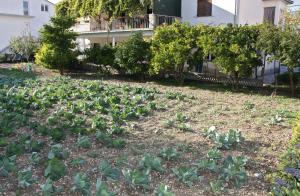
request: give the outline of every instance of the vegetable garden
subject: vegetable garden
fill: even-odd
[[[34,195],[32,194],[51,195],[61,194],[96,195],[205,195],[215,194],[238,195],[265,195],[273,188],[267,179],[268,175],[275,171],[279,153],[284,149],[290,134],[290,121],[295,117],[300,101],[295,99],[280,97],[273,98],[250,93],[228,92],[221,89],[208,90],[204,88],[193,89],[189,87],[170,87],[152,83],[141,84],[114,80],[87,80],[64,77],[29,77],[31,73],[16,74],[0,69],[0,192],[8,194]]]

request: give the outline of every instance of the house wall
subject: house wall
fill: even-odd
[[[182,0],[182,21],[184,22],[188,22],[194,25],[196,24],[215,25],[219,25],[231,23],[234,23],[235,17],[235,0],[212,0],[212,16],[206,17],[198,17],[197,14],[197,0]]]
[[[276,11],[275,12],[275,24],[279,23],[282,16],[283,12],[287,7],[287,3],[285,1],[281,0],[264,0],[266,1],[260,0],[250,0],[252,1],[246,0],[236,0],[239,1],[238,19],[238,23],[243,25],[246,24],[252,25],[259,24],[263,22],[264,12],[264,8],[267,7],[275,7]]]
[[[15,36],[20,36],[26,30],[30,31],[33,36],[38,37],[40,28],[45,24],[49,22],[50,17],[54,16],[55,6],[51,3],[46,0],[28,0],[29,4],[29,16],[24,16],[23,4],[23,0],[1,0],[0,3],[0,51],[8,46],[11,38]],[[41,7],[42,3],[44,5],[48,5],[49,12],[41,11]]]

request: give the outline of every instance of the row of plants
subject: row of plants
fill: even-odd
[[[272,179],[273,183],[272,195],[276,196],[289,195],[300,195],[300,155],[299,151],[300,133],[300,116],[297,117],[294,123],[293,133],[292,131],[292,137],[287,150],[282,156],[278,167],[278,171],[271,176],[271,181]]]

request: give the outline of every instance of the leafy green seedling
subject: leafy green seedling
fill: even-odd
[[[150,184],[149,176],[143,172],[139,170],[134,170],[126,169],[128,170],[123,170],[123,176],[124,174],[126,184],[131,188],[141,187],[145,189],[149,189],[149,182]]]
[[[96,188],[96,196],[115,196],[115,194],[109,191],[107,186],[104,182],[99,179],[97,179]]]
[[[159,158],[148,154],[146,155],[145,155],[139,163],[138,166],[138,168],[143,170],[146,171],[144,172],[148,174],[152,171],[151,170],[159,171],[157,172],[162,172],[165,170],[162,168],[161,159]]]
[[[77,173],[74,178],[73,181],[73,185],[72,190],[81,194],[82,195],[89,195],[91,194],[90,190],[91,186],[90,182],[86,174],[81,173]]]
[[[86,149],[91,148],[92,144],[89,138],[90,137],[85,136],[81,136],[79,135],[76,145],[79,147],[84,148]]]
[[[168,190],[168,186],[163,184],[161,184],[155,191],[155,196],[174,196],[176,195]]]
[[[52,146],[51,147],[51,148],[48,154],[48,159],[52,159],[56,158],[61,159],[67,159],[69,155],[69,152],[63,148],[61,144],[57,144]]]
[[[176,175],[180,182],[181,182],[189,186],[191,186],[196,182],[200,180],[200,178],[197,173],[198,173],[197,169],[195,168],[187,167],[183,166],[178,168],[173,168],[172,170],[175,175]]]
[[[37,180],[33,178],[33,175],[32,170],[33,169],[29,168],[18,172],[18,187],[22,188],[26,188],[31,186],[31,185]]]
[[[46,178],[50,178],[50,179],[55,181],[60,179],[61,177],[65,176],[67,172],[66,169],[65,165],[58,159],[56,158],[54,158],[49,161],[46,169],[44,174]]]
[[[120,179],[121,174],[120,170],[110,165],[111,164],[107,161],[103,161],[100,165],[99,168],[100,173],[101,171],[101,175],[110,180],[116,181]]]
[[[178,159],[180,157],[180,153],[178,152],[176,148],[170,147],[168,148],[162,148],[164,149],[160,152],[159,156],[163,158],[165,160],[169,161]]]

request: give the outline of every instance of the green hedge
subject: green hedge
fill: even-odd
[[[278,172],[273,176],[273,180],[274,186],[273,185],[272,195],[280,196],[283,195],[300,195],[300,112],[296,120],[288,150],[281,158]]]
[[[287,73],[280,75],[277,76],[277,80],[279,85],[290,85],[290,81],[289,74]],[[295,73],[294,76],[294,82],[295,84],[299,84],[300,82],[300,73]]]

